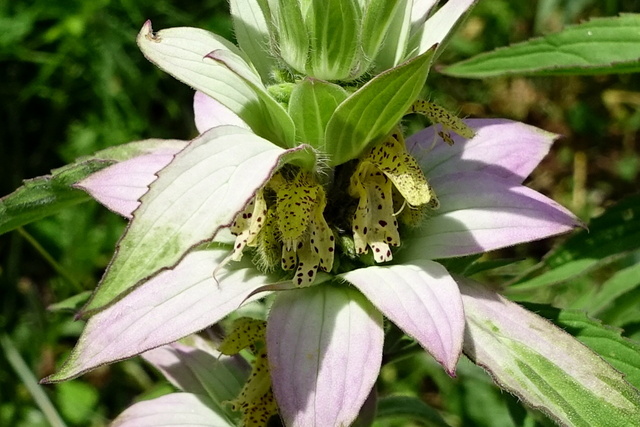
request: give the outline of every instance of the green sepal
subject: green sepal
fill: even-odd
[[[296,141],[307,143],[316,148],[323,147],[326,126],[337,107],[348,97],[348,93],[340,86],[316,79],[307,78],[297,83],[293,90],[289,103],[289,115],[293,119],[296,129]]]
[[[433,49],[417,57],[379,75],[374,78],[340,104],[330,119],[326,129],[324,151],[328,153],[330,165],[335,166],[358,157],[367,149],[386,136],[396,126],[407,110],[417,97],[423,87],[430,68],[433,53]]]

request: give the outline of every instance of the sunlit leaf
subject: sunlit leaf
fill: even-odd
[[[296,140],[307,143],[315,147],[319,147],[324,144],[325,130],[328,122],[338,105],[347,98],[348,93],[338,85],[314,79],[306,79],[296,84],[292,92],[289,104],[289,113],[295,124],[296,128]]]
[[[325,141],[325,150],[330,156],[330,161],[333,165],[337,165],[357,157],[367,148],[386,136],[397,124],[421,91],[428,73],[433,52],[429,51],[422,55],[375,77],[343,102],[334,113],[327,126]]]
[[[482,78],[505,75],[523,74],[528,75],[595,74],[627,73],[640,71],[640,14],[625,14],[618,17],[596,18],[582,24],[569,27],[558,33],[481,54],[445,68],[442,72],[451,76],[471,78]]]

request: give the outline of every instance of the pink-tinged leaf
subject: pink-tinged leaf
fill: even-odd
[[[113,421],[110,427],[156,427],[160,426],[191,427],[197,426],[202,427],[232,427],[236,424],[211,408],[209,399],[205,396],[188,393],[172,393],[155,399],[138,402],[128,408]]]
[[[194,100],[193,104],[194,112],[194,119],[196,127],[199,133],[203,133],[208,130],[214,127],[224,125],[233,125],[249,129],[249,126],[238,116],[228,108],[216,100],[205,94],[197,90],[194,95]]]
[[[545,238],[567,232],[583,224],[573,214],[552,200],[533,190],[517,184],[510,183],[496,176],[479,172],[468,172],[458,174],[444,175],[430,181],[440,202],[440,207],[410,236],[405,237],[402,251],[397,252],[399,259],[433,259],[453,257],[474,254]]]
[[[44,379],[43,382],[55,382],[69,379],[101,365],[125,359],[179,339],[203,329],[220,320],[240,306],[254,289],[270,281],[249,263],[229,263],[217,271],[214,279],[213,272],[228,254],[228,250],[217,249],[191,252],[174,268],[163,272],[147,281],[130,293],[88,321],[78,343],[67,360],[57,373]]]
[[[461,290],[467,323],[465,331],[464,353],[476,363],[486,369],[501,387],[515,394],[526,403],[543,411],[561,425],[570,426],[640,426],[640,393],[624,380],[623,376],[600,357],[567,333],[548,321],[468,279],[456,277]]]
[[[270,366],[273,390],[285,423],[288,427],[305,426],[344,426],[352,423],[369,395],[378,375],[381,363],[383,340],[382,316],[362,295],[353,289],[345,286],[337,287],[329,284],[279,293],[271,310],[267,325],[267,349]]]
[[[435,44],[440,44],[439,49],[443,46],[443,42],[450,34],[462,16],[466,14],[474,5],[479,0],[449,0],[436,12],[427,20],[421,30],[414,35],[420,37],[418,47],[418,54],[425,52]]]
[[[468,119],[463,121],[477,133],[473,139],[467,139],[451,132],[454,142],[453,147],[447,144],[436,134],[440,129],[440,125],[432,126],[411,136],[407,141],[408,150],[416,157],[429,180],[442,175],[461,172],[482,172],[496,175],[514,183],[521,183],[533,170],[546,155],[558,135],[518,122],[502,119]]]
[[[183,391],[199,395],[206,395],[211,399],[212,405],[219,413],[231,415],[229,406],[223,403],[237,397],[241,390],[249,374],[250,367],[242,357],[236,356],[225,356],[216,351],[202,338],[197,335],[192,335],[179,342],[168,344],[143,353],[141,357],[158,369],[174,386]],[[194,345],[188,345],[183,342],[190,342]]]
[[[142,155],[113,165],[93,174],[76,184],[75,186],[88,192],[92,197],[112,211],[130,219],[134,210],[140,205],[139,199],[148,191],[149,186],[157,177],[157,172],[167,165],[179,150],[167,153]]]
[[[235,216],[285,159],[288,153],[292,154],[304,150],[304,145],[297,149],[285,150],[256,135],[245,129],[227,125],[213,128],[194,140],[183,150],[158,174],[158,178],[150,186],[119,244],[117,251],[92,298],[83,311],[91,313],[101,309],[142,281],[162,270],[176,265],[189,249],[201,243],[212,239],[221,227],[231,224]]]
[[[388,318],[406,333],[417,340],[438,362],[442,364],[450,375],[454,375],[455,367],[461,353],[464,324],[464,314],[458,286],[443,266],[432,261],[424,260],[417,260],[405,265],[375,266],[354,270],[340,275],[356,287]]]

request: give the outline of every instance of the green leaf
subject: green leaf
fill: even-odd
[[[110,162],[93,160],[71,165],[62,169],[53,170],[52,175],[32,179],[24,181],[24,185],[12,193],[0,199],[0,235],[23,225],[42,219],[72,205],[90,200],[89,195],[82,191],[72,188],[72,185],[93,173],[111,164]]]
[[[570,237],[567,241],[552,252],[533,271],[528,273],[509,288],[509,292],[529,291],[538,288],[566,281],[595,268],[611,262],[640,247],[640,195],[634,195],[626,198],[606,211],[599,217],[593,219],[589,225],[589,230],[582,230]]]
[[[359,31],[360,25],[360,10],[357,0],[316,0],[311,2],[311,6],[308,10],[305,21],[309,35],[309,60],[306,70],[308,75],[325,80],[342,80],[350,78],[353,67],[356,63],[360,39]]]
[[[316,148],[323,146],[326,126],[338,105],[348,97],[348,93],[344,89],[337,85],[319,80],[307,78],[296,84],[291,94],[289,105],[289,114],[293,120],[296,128],[296,140],[307,143]]]
[[[456,277],[462,294],[467,323],[465,332],[464,351],[469,358],[489,372],[498,385],[517,396],[530,406],[541,410],[562,426],[621,426],[640,425],[640,392],[624,379],[623,375],[592,351],[562,329],[555,326],[548,321],[472,281],[461,277]],[[638,355],[630,352],[633,347],[625,346],[624,342],[607,335],[597,346],[614,345],[613,352],[624,349],[623,354],[613,355],[608,352],[612,362],[638,363]],[[596,333],[589,329],[590,333],[584,335],[601,339],[600,330]]]
[[[330,165],[337,165],[357,157],[365,150],[386,136],[396,126],[419,94],[425,82],[430,67],[433,51],[429,51],[397,67],[378,75],[340,104],[327,124],[325,150],[330,156]]]
[[[208,131],[192,141],[185,149],[178,153],[172,162],[158,173],[158,179],[151,184],[149,190],[141,199],[141,203],[120,242],[115,255],[90,301],[84,308],[85,314],[90,314],[104,307],[134,288],[142,281],[178,263],[192,247],[212,239],[220,228],[230,224],[236,215],[252,197],[290,153],[305,152],[306,146],[287,151],[243,128],[232,126],[219,126]]]
[[[89,298],[92,292],[90,291],[85,291],[78,294],[68,298],[62,301],[52,304],[47,307],[48,310],[53,312],[58,311],[65,311],[74,312],[81,308],[85,304]]]
[[[91,200],[90,196],[84,192],[71,186],[90,175],[116,162],[152,152],[157,148],[167,147],[181,148],[187,143],[183,141],[150,139],[112,147],[98,152],[93,156],[81,158],[77,162],[52,171],[51,175],[25,180],[24,185],[12,193],[0,199],[0,235],[23,225],[36,221],[79,203]]]
[[[640,286],[640,263],[637,264],[617,272],[609,279],[600,286],[599,290],[593,297],[589,299],[589,304],[588,308],[590,313],[595,315],[600,311],[608,307],[612,306],[615,299]]]
[[[478,273],[507,266],[522,261],[522,259],[516,259],[508,258],[506,259],[494,259],[472,263],[469,267],[464,270],[463,274],[466,276],[471,276]]]
[[[529,309],[550,320],[603,357],[611,365],[626,376],[624,379],[640,390],[640,343],[628,339],[621,336],[621,330],[605,326],[598,320],[588,317],[584,312],[575,310],[561,310],[551,306],[534,304],[525,304]]]
[[[378,408],[376,416],[377,419],[393,418],[397,417],[408,418],[421,422],[428,426],[446,427],[450,426],[435,409],[429,406],[419,399],[414,397],[404,396],[388,396],[390,397],[381,398],[378,403]]]
[[[137,42],[144,55],[156,65],[179,80],[217,100],[235,113],[247,123],[256,134],[283,146],[291,145],[295,129],[290,121],[281,121],[282,115],[270,108],[274,105],[265,105],[257,91],[235,72],[225,66],[204,57],[216,50],[226,50],[240,57],[244,56],[242,52],[230,42],[221,37],[201,29],[184,27],[166,29],[153,33],[151,23],[147,21],[138,35]],[[242,66],[246,73],[254,73],[244,60]],[[259,81],[257,73],[254,78]]]
[[[95,413],[99,398],[99,392],[95,387],[81,381],[74,381],[59,384],[56,389],[57,391],[57,406],[64,417],[74,424],[89,424],[91,417]]]
[[[618,17],[596,18],[585,23],[567,28],[561,32],[478,55],[474,57],[445,68],[442,72],[452,76],[470,78],[482,78],[506,75],[606,74],[635,72],[640,71],[640,14],[625,14]]]

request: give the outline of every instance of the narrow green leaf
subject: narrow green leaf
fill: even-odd
[[[619,326],[627,330],[630,336],[640,339],[640,310],[637,309],[640,307],[640,288],[637,287],[632,290],[623,294],[614,300],[609,306],[605,307],[597,313],[597,317],[608,324]]]
[[[307,65],[307,74],[314,77],[327,80],[342,80],[350,78],[353,67],[356,63],[360,38],[359,34],[360,22],[360,10],[357,0],[316,0],[311,3],[305,21],[309,35],[309,61]]]
[[[12,193],[0,199],[0,235],[18,227],[44,218],[72,205],[90,200],[89,194],[71,187],[75,183],[112,163],[96,160],[92,160],[67,166],[63,169],[54,170],[52,175],[31,179],[24,181],[24,185]]]
[[[612,305],[615,299],[640,286],[640,262],[634,265],[619,271],[608,280],[601,285],[599,290],[589,301],[588,312],[597,316],[598,312]]]
[[[323,146],[326,126],[337,107],[342,102],[348,97],[348,93],[344,89],[337,85],[323,81],[314,79],[307,78],[296,84],[291,94],[289,105],[289,114],[293,120],[296,128],[296,140],[307,143],[316,148]]]
[[[68,298],[62,301],[52,304],[47,307],[48,310],[53,312],[60,311],[64,311],[75,312],[79,309],[86,303],[90,296],[92,292],[90,291],[85,291],[78,294]]]
[[[640,71],[640,14],[625,14],[618,17],[596,18],[582,24],[569,27],[561,32],[478,55],[474,57],[445,68],[442,72],[452,76],[470,78],[482,78],[506,75],[515,75],[607,74],[635,72]]]
[[[433,51],[429,51],[397,67],[378,75],[340,104],[332,116],[327,126],[325,141],[325,150],[330,156],[331,165],[337,165],[358,157],[363,151],[382,139],[396,126],[419,94],[425,82],[430,67]]]
[[[600,216],[591,221],[587,230],[582,230],[574,234],[563,244],[549,254],[538,267],[522,277],[509,288],[509,292],[518,292],[565,281],[584,273],[590,269],[607,264],[630,252],[640,248],[640,195],[634,195],[626,198],[606,211]]]
[[[98,152],[92,156],[84,157],[72,164],[53,170],[51,175],[25,180],[24,185],[12,193],[0,199],[0,235],[21,226],[41,219],[68,207],[91,199],[85,192],[71,187],[75,184],[90,175],[116,162],[152,152],[163,147],[174,148],[181,148],[187,143],[183,141],[150,139],[112,147]]]
[[[514,259],[509,258],[505,259],[495,259],[484,261],[479,262],[475,262],[462,272],[466,276],[471,276],[478,273],[490,270],[499,268],[516,263],[522,261],[522,259]]]
[[[598,320],[588,317],[584,312],[575,310],[561,310],[550,306],[534,304],[525,304],[528,308],[540,315],[552,321],[603,357],[610,364],[625,375],[625,379],[640,390],[640,343],[628,339],[621,336],[621,330],[605,326]]]
[[[31,396],[42,412],[49,425],[53,427],[66,427],[66,425],[49,399],[42,386],[39,385],[34,375],[29,367],[23,359],[11,340],[9,336],[3,334],[0,338],[0,348],[2,348],[3,355],[14,370]]]
[[[429,406],[419,399],[414,397],[406,396],[391,396],[379,399],[376,417],[378,419],[393,418],[398,417],[407,418],[421,422],[428,426],[443,427],[449,427],[449,425],[435,409]]]

